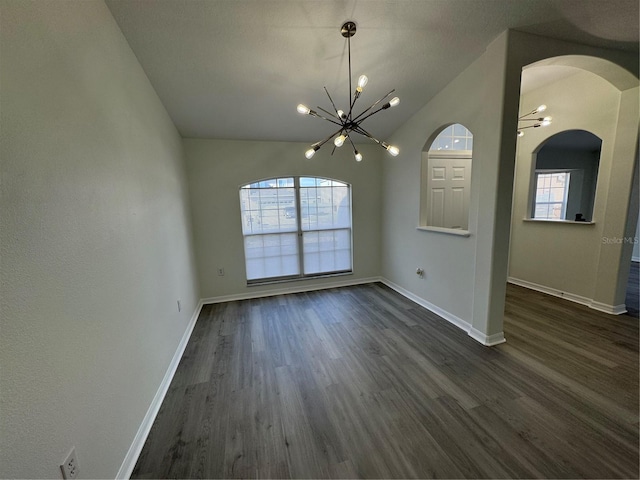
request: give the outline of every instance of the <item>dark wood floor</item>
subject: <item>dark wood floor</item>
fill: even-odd
[[[638,320],[628,316],[611,316],[544,294],[509,284],[505,320],[507,343],[491,348],[484,347],[453,326],[380,284],[368,285],[204,306],[177,372],[134,471],[134,478],[621,478],[638,478]]]

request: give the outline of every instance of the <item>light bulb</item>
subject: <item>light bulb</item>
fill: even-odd
[[[305,156],[307,159],[311,159],[314,155],[316,151],[316,149],[312,148],[305,152]]]
[[[400,101],[399,97],[394,97],[389,103],[391,107],[397,106],[400,102]]]
[[[538,106],[535,112],[535,113],[539,113],[544,111],[548,108],[547,107],[545,104],[541,104],[543,105]]]
[[[397,156],[399,154],[399,150],[398,147],[390,145],[387,148],[388,152],[393,156]]]
[[[337,113],[339,118],[341,119],[343,118],[345,114],[344,115],[344,111],[340,110],[338,110]]]
[[[360,153],[356,150],[355,153],[355,160],[358,162],[362,161],[362,154]]]
[[[517,135],[519,137],[520,137],[524,136],[524,132],[522,130],[518,130]]]
[[[544,117],[544,118],[541,124],[542,126],[546,126],[550,125],[552,121],[552,117],[548,116],[549,117]]]
[[[361,75],[358,80],[357,89],[361,92],[367,84],[368,82],[368,77],[365,75]]]
[[[340,135],[334,139],[334,145],[337,147],[341,147],[346,139],[347,138],[343,135]]]
[[[310,109],[310,108],[302,104],[298,104],[297,109],[297,111],[301,114],[309,114],[311,110]]]

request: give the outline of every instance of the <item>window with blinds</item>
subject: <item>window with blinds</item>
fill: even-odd
[[[247,280],[248,284],[352,272],[352,260],[351,191],[349,184],[335,180],[316,177],[287,177],[263,180],[242,186],[240,191],[241,216],[243,232]]]

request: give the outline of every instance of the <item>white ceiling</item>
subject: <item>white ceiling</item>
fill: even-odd
[[[320,119],[300,116],[295,110],[298,103],[332,109],[322,87],[326,86],[339,108],[348,102],[348,78],[346,41],[338,31],[346,20],[354,20],[358,29],[351,42],[354,80],[362,73],[368,74],[369,84],[358,103],[363,110],[394,87],[401,101],[399,106],[380,113],[366,122],[367,130],[382,140],[387,137],[484,51],[487,45],[507,28],[603,47],[638,52],[639,0],[111,0],[105,1],[182,136],[187,137],[295,141],[315,141],[331,132],[331,125]]]

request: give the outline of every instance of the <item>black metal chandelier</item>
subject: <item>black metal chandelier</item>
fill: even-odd
[[[398,97],[393,98],[375,110],[378,105],[390,96],[396,89],[392,90],[358,115],[354,115],[354,106],[368,82],[367,75],[361,75],[358,80],[357,87],[352,91],[350,38],[356,34],[356,26],[354,22],[348,21],[341,26],[341,35],[347,39],[348,45],[349,85],[349,95],[350,103],[348,111],[344,111],[337,108],[326,87],[324,89],[334,110],[332,113],[318,106],[317,108],[329,116],[324,116],[302,104],[297,105],[297,112],[321,118],[340,127],[336,131],[323,140],[312,144],[310,149],[305,152],[306,159],[310,159],[320,147],[332,139],[334,144],[332,155],[336,147],[340,147],[348,140],[353,148],[355,158],[358,162],[362,160],[362,154],[357,150],[351,137],[351,133],[356,133],[372,140],[394,156],[398,155],[399,151],[398,147],[386,143],[377,139],[362,127],[362,123],[368,118],[385,109],[398,105],[400,101]]]
[[[535,122],[530,124],[525,123],[524,125],[518,125],[517,137],[521,137],[524,136],[523,129],[544,127],[550,125],[552,121],[552,117],[550,116],[541,117],[536,115],[545,111],[546,111],[547,107],[544,103],[532,111],[522,116],[518,117],[518,123],[523,122]]]

